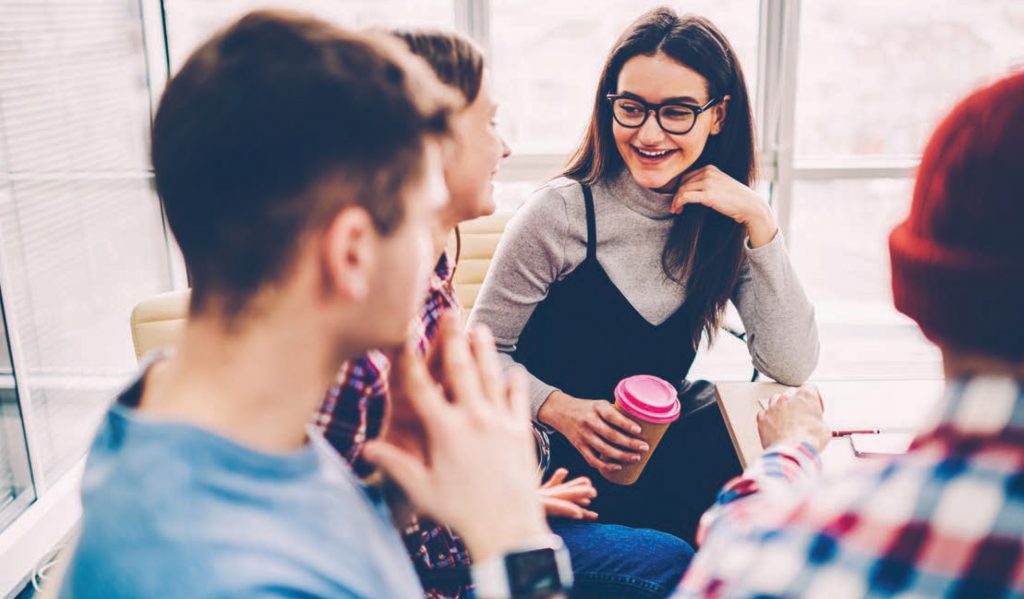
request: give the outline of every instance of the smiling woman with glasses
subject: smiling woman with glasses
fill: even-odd
[[[641,16],[618,39],[602,68],[587,132],[563,174],[538,190],[508,225],[470,319],[490,326],[508,364],[519,362],[530,374],[534,416],[557,431],[551,435],[552,465],[590,476],[599,490],[594,506],[602,521],[666,531],[693,542],[698,516],[712,503],[721,484],[740,470],[720,414],[706,394],[697,397],[684,382],[703,336],[714,337],[728,301],[734,303],[744,323],[750,354],[759,371],[785,384],[802,384],[817,365],[818,340],[813,310],[800,286],[769,206],[751,187],[756,175],[754,129],[744,75],[729,41],[709,20],[660,7]],[[620,379],[639,374],[653,374],[679,387],[684,415],[669,427],[656,450],[636,433],[635,424],[614,407],[614,390]],[[605,479],[652,453],[638,481],[626,487]]]

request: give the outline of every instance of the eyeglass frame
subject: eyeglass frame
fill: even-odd
[[[677,101],[668,101],[656,104],[649,103],[644,100],[633,95],[625,95],[613,93],[609,93],[605,96],[611,106],[611,114],[614,121],[623,127],[631,129],[638,129],[644,126],[652,110],[654,111],[656,123],[666,133],[673,135],[683,135],[689,133],[694,127],[700,114],[706,111],[726,98],[725,96],[713,98],[702,106],[694,105]],[[660,110],[666,106],[673,106],[685,108],[693,111],[694,117],[690,127],[685,131],[675,132],[668,129],[662,124],[660,117]],[[638,125],[627,125],[621,122],[615,115],[614,102],[620,99],[631,100],[642,105],[645,111],[643,118]]]

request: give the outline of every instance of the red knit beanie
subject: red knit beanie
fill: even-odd
[[[889,237],[895,308],[917,321],[926,336],[941,346],[1014,360],[1024,359],[1024,73],[1019,73],[977,91],[961,102],[941,123],[925,149],[918,172],[911,210],[908,218],[894,229]]]

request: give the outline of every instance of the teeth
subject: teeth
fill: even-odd
[[[656,158],[664,156],[669,153],[670,150],[666,150],[658,152],[647,152],[636,148],[637,152],[643,156],[652,158]]]

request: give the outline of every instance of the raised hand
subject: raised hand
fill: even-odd
[[[752,247],[760,247],[772,241],[778,229],[773,213],[767,204],[756,192],[712,165],[708,165],[685,174],[682,178],[673,200],[671,212],[681,214],[687,204],[699,204],[704,205],[744,225]]]
[[[506,380],[501,371],[491,334],[481,326],[466,336],[457,317],[446,315],[442,320],[437,340],[437,357],[444,388],[429,374],[424,361],[409,346],[395,359],[392,375],[392,420],[381,440],[368,443],[363,455],[399,485],[419,512],[452,526],[462,536],[476,559],[480,561],[550,533],[536,488],[536,465],[525,378],[518,371]]]

